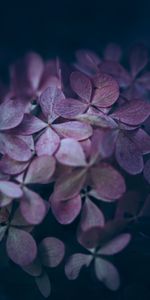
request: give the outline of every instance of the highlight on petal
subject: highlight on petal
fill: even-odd
[[[26,188],[23,189],[24,193],[24,194],[21,200],[20,205],[20,210],[25,220],[30,224],[36,224],[34,225],[41,223],[44,218],[46,214],[46,206],[43,199],[42,200],[41,196],[34,192]]]
[[[39,246],[39,255],[43,265],[47,267],[55,267],[59,265],[63,259],[65,254],[65,248],[64,243],[60,240],[54,237],[47,237],[43,239]]]
[[[100,163],[99,166],[93,167],[91,170],[91,176],[93,184],[94,187],[97,193],[101,198],[106,200],[107,198],[110,202],[110,199],[112,199],[112,201],[118,199],[122,196],[126,189],[125,183],[124,179],[121,174],[110,165],[106,163]]]
[[[144,101],[137,99],[139,100],[133,100],[128,103],[127,103],[119,108],[113,113],[110,116],[115,119],[129,125],[138,125],[142,123],[149,117],[150,113],[150,103]]]
[[[40,156],[45,155],[49,155],[49,156],[53,155],[55,151],[56,151],[58,147],[60,142],[60,138],[59,137],[52,128],[48,127],[45,131],[46,132],[42,133],[37,142],[35,147],[37,155]]]
[[[9,229],[8,237],[7,238],[6,247],[7,253],[11,260],[15,263],[21,266],[25,266],[30,264],[36,258],[37,252],[37,247],[35,241],[31,235],[27,232],[20,229],[18,229],[13,227]]]
[[[143,161],[142,153],[139,148],[136,144],[132,139],[132,136],[128,136],[123,133],[119,133],[119,136],[116,143],[116,148],[115,153],[116,159],[119,165],[128,173],[132,175],[134,175],[138,174],[142,172],[144,166]]]
[[[123,233],[125,234],[121,234],[111,240],[111,241],[107,243],[99,249],[97,253],[101,255],[113,255],[123,250],[129,243],[131,239],[131,235],[127,233]]]
[[[91,97],[92,93],[92,85],[90,80],[87,76],[80,72],[76,71],[75,71],[71,73],[70,79],[70,83],[73,90],[79,97],[87,101],[88,102],[90,102]]]
[[[107,74],[103,73],[99,73],[93,78],[93,82],[96,89],[95,90],[94,95],[92,99],[92,104],[98,107],[108,107],[115,103],[119,96],[119,87],[117,81],[111,76]]]
[[[82,123],[83,122],[75,121],[68,121],[70,122],[66,122],[58,124],[53,124],[52,126],[54,129],[60,136],[68,138],[66,137],[68,137],[72,138],[76,140],[83,140],[89,138],[92,134],[92,127],[90,125]]]
[[[74,254],[70,257],[65,266],[65,273],[68,279],[70,280],[74,280],[78,277],[80,272],[83,267],[88,267],[90,264],[92,260],[92,255],[90,255],[79,253],[75,253],[77,254]]]
[[[80,195],[78,195],[70,199],[61,201],[54,197],[51,198],[50,201],[52,211],[55,217],[60,224],[68,224],[72,223],[79,214],[81,209],[82,204]]]
[[[144,177],[150,185],[150,159],[148,160],[147,160],[145,164],[143,173]]]
[[[40,275],[42,276],[35,277],[35,282],[39,290],[43,297],[48,298],[50,296],[51,292],[51,285],[50,280],[46,272],[45,272]]]
[[[16,198],[20,198],[22,195],[22,191],[19,185],[15,183],[8,181],[0,180],[0,191],[6,195],[6,196]]]
[[[120,281],[119,274],[117,270],[113,265],[113,264],[101,258],[96,258],[94,264],[95,262],[95,272],[97,279],[104,283],[105,286],[111,290],[114,291],[118,289],[120,285]]]
[[[30,183],[38,183],[45,184],[49,182],[55,170],[55,161],[54,157],[46,155],[42,155],[44,156],[36,157],[34,158],[29,166],[26,174],[25,181],[23,181],[27,184]]]
[[[55,105],[55,110],[58,115],[68,119],[73,118],[80,114],[85,112],[88,107],[87,104],[79,100],[71,98],[67,98],[65,99],[59,100]]]
[[[134,77],[145,67],[148,62],[149,57],[148,56],[148,50],[145,46],[141,44],[137,44],[131,49],[129,58],[131,70],[131,72]]]
[[[84,152],[80,143],[75,140],[71,138],[67,138],[61,140],[60,146],[55,156],[56,156],[56,159],[61,163],[65,165],[77,167],[78,166],[86,166],[86,161]]]
[[[15,160],[11,158],[7,155],[4,155],[0,161],[0,171],[1,171],[5,174],[15,175],[20,173],[24,171],[27,167],[29,163],[27,162],[20,162]]]

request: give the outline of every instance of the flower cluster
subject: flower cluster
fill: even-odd
[[[82,267],[88,267],[93,263],[97,279],[110,289],[115,290],[119,288],[120,281],[119,274],[111,258],[126,247],[131,240],[132,224],[140,218],[150,214],[150,193],[149,189],[150,173],[150,78],[148,50],[142,45],[135,45],[129,53],[129,63],[121,64],[123,55],[119,46],[110,43],[106,48],[101,58],[91,51],[81,50],[76,53],[76,62],[72,65],[68,66],[58,59],[44,62],[38,54],[30,53],[10,66],[10,83],[4,91],[3,96],[0,100],[0,240],[5,243],[6,255],[15,263],[34,278],[37,285],[44,297],[48,297],[51,291],[51,286],[48,274],[48,267],[57,267],[64,258],[65,264],[65,273],[68,279],[72,280],[77,278]],[[73,253],[65,255],[66,249],[65,240],[43,235],[43,239],[39,241],[37,234],[45,219],[50,221],[53,217],[65,229],[70,223],[75,222],[76,231],[73,235],[82,248],[83,253]],[[136,180],[140,180],[140,184],[135,184]]]

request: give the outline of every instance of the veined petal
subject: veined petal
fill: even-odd
[[[58,147],[60,142],[60,138],[59,137],[52,128],[48,127],[45,131],[46,132],[42,133],[37,142],[35,147],[37,155],[39,156],[44,155],[51,155],[56,151]]]

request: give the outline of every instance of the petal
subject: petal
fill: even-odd
[[[60,224],[68,224],[72,223],[79,214],[81,209],[81,206],[82,204],[80,195],[79,195],[65,201],[56,200],[58,199],[53,197],[52,197],[51,201],[50,199],[51,207],[52,211],[55,217]]]
[[[99,73],[93,78],[93,82],[96,89],[94,93],[94,95],[92,99],[92,104],[98,107],[108,107],[115,103],[119,96],[119,87],[117,81],[111,76],[107,74],[102,73]]]
[[[64,243],[60,240],[54,237],[47,237],[43,239],[39,246],[39,254],[43,265],[49,267],[55,267],[59,265],[63,259],[65,254],[65,248]]]
[[[147,102],[140,100],[133,100],[119,108],[112,114],[110,116],[115,119],[129,125],[138,125],[142,123],[149,117],[150,113],[150,104]]]
[[[76,253],[71,256],[70,257],[65,266],[65,273],[68,279],[70,280],[74,280],[78,277],[81,270],[84,266],[88,267],[90,264],[92,260],[92,256],[90,255],[80,253]]]
[[[97,54],[90,50],[85,49],[81,49],[81,50],[76,51],[76,55],[77,61],[75,64],[75,67],[79,70],[88,75],[92,75],[96,73],[98,70],[98,65],[99,65],[101,61]]]
[[[84,113],[87,108],[87,104],[82,102],[82,101],[75,99],[69,98],[65,98],[67,99],[62,99],[58,101],[57,102],[55,106],[55,110],[57,114],[65,118],[73,118],[79,114]]]
[[[0,192],[0,206],[1,208],[6,206],[10,204],[11,203],[13,199],[12,198],[14,197],[9,197],[4,194]]]
[[[6,245],[7,253],[11,260],[15,263],[21,266],[25,266],[30,264],[35,258],[37,254],[37,249],[35,241],[31,235],[27,232],[16,228],[10,228],[9,231],[7,240]]]
[[[115,62],[119,62],[120,59],[122,55],[122,52],[120,46],[116,44],[112,43],[110,43],[110,45],[109,43],[105,49],[104,54],[104,59],[106,60],[110,60]]]
[[[141,199],[140,195],[137,191],[131,190],[130,190],[126,192],[122,198],[118,201],[116,210],[115,217],[116,219],[131,218],[137,215],[139,211],[141,204]]]
[[[0,226],[0,243],[2,241],[5,235],[6,231],[8,227],[6,226]]]
[[[150,159],[148,160],[147,160],[145,164],[143,173],[144,177],[148,182],[150,185]]]
[[[43,297],[48,298],[50,296],[51,292],[51,285],[49,277],[48,277],[47,273],[43,272],[45,273],[42,273],[42,275],[38,277],[35,277],[35,281],[38,288]]]
[[[46,132],[42,133],[37,142],[35,148],[36,148],[36,152],[38,156],[45,155],[52,155],[56,151],[58,147],[60,142],[60,138],[59,137],[52,128],[48,127],[45,131]]]
[[[29,114],[25,114],[23,119],[20,125],[13,130],[14,133],[23,135],[30,135],[39,131],[43,129],[47,126],[47,124],[38,118],[33,115]]]
[[[136,45],[131,49],[129,58],[131,70],[132,76],[134,77],[145,67],[148,62],[148,49],[141,44],[137,44],[139,45]]]
[[[74,73],[73,71],[70,77],[70,83],[73,90],[79,97],[87,101],[88,102],[90,102],[92,91],[92,85],[90,80],[87,76],[80,72],[76,71]]]
[[[54,191],[54,197],[58,199],[56,200],[67,200],[72,198],[78,195],[79,194],[81,189],[82,189],[86,179],[86,171],[83,169],[79,170],[73,169],[71,173],[68,173],[64,174],[56,181]]]
[[[22,172],[27,168],[28,164],[28,162],[21,162],[14,160],[8,156],[6,155],[4,155],[0,161],[0,171],[1,171],[6,174],[14,175],[18,174]]]
[[[0,191],[6,195],[6,196],[16,198],[20,198],[22,195],[22,191],[19,185],[12,182],[6,181],[4,181],[0,180]]]
[[[103,255],[113,255],[123,250],[129,243],[131,239],[131,235],[127,233],[123,233],[125,234],[121,234],[116,237],[109,242],[107,243],[103,246],[102,246],[98,252],[98,254]]]
[[[20,99],[9,99],[5,101],[0,105],[0,130],[5,130],[13,128],[20,124],[23,118],[25,110],[26,104],[26,103],[24,100]]]
[[[142,155],[150,153],[150,137],[144,130],[140,129],[136,131],[132,138],[132,140],[136,143],[137,147],[142,151],[140,152],[144,154]]]
[[[99,207],[94,204],[87,196],[82,209],[80,222],[78,228],[77,239],[80,244],[86,248],[90,248],[89,249],[97,246],[97,231],[95,228],[99,228],[104,226],[104,222],[105,222],[103,213],[102,212]],[[95,230],[95,232],[90,230],[94,228]]]
[[[74,138],[76,140],[83,140],[89,138],[92,134],[92,127],[90,125],[82,123],[83,122],[75,121],[69,121],[71,122],[67,122],[59,124],[53,124],[52,126],[59,135],[63,137],[67,137]]]
[[[121,197],[125,191],[126,188],[124,179],[121,174],[110,165],[106,163],[100,163],[99,166],[91,168],[91,176],[93,183],[93,185],[97,192],[99,196],[110,201],[111,198],[112,200],[112,201]]]
[[[144,89],[149,91],[150,89],[150,72],[144,72],[144,74],[140,76],[137,80],[137,81],[141,86],[142,84],[142,86]]]
[[[116,159],[119,165],[128,173],[134,175],[138,174],[142,172],[144,166],[143,163],[143,159],[142,154],[140,150],[131,138],[126,135],[122,133],[120,133],[117,140],[116,144],[116,148],[115,153]]]
[[[46,118],[51,121],[55,120],[57,117],[57,113],[55,111],[55,104],[59,101],[63,100],[65,97],[62,91],[55,86],[50,86],[44,91],[40,97],[39,102],[40,105],[43,113]]]
[[[40,276],[42,272],[42,266],[40,261],[37,257],[31,264],[26,266],[22,267],[23,271],[24,271],[28,274],[34,277]]]
[[[31,158],[32,154],[32,153],[28,145],[21,139],[19,137],[8,134],[0,134],[0,152],[4,154],[6,154],[11,158],[18,161],[27,161]]]
[[[45,184],[50,182],[50,178],[51,178],[55,170],[55,161],[54,157],[46,155],[42,155],[44,156],[36,157],[34,158],[28,168],[25,179],[25,184],[34,183],[38,183]]]
[[[20,209],[23,216],[26,221],[30,224],[36,224],[34,225],[41,223],[44,218],[46,214],[46,207],[44,202],[42,198],[36,193],[26,188],[24,188],[24,194],[20,204]]]
[[[72,166],[86,166],[86,161],[84,152],[79,142],[71,138],[67,138],[62,140],[59,148],[55,156],[56,156],[56,159],[61,163],[65,165]],[[70,150],[71,148],[71,152]]]
[[[97,279],[104,283],[105,286],[111,290],[114,291],[118,289],[120,285],[120,280],[118,272],[116,268],[109,262],[101,258],[96,258],[95,261],[95,271]]]

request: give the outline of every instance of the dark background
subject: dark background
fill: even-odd
[[[115,1],[102,0],[81,1],[66,0],[56,1],[50,0],[48,1],[44,0],[39,3],[35,2],[20,1],[18,4],[13,1],[6,1],[0,4],[0,75],[6,69],[7,65],[17,57],[29,50],[34,50],[41,54],[46,58],[49,57],[61,56],[64,60],[71,61],[74,57],[75,50],[81,48],[90,48],[100,53],[105,45],[109,42],[117,42],[125,49],[131,44],[137,41],[143,41],[145,44],[150,45],[150,1],[125,1],[121,0]],[[150,242],[146,240],[141,244],[140,239],[131,249],[126,251],[118,257],[116,263],[124,276],[125,281],[120,291],[116,294],[109,292],[105,289],[92,277],[86,272],[82,273],[80,279],[76,282],[70,282],[66,280],[62,268],[57,272],[52,273],[52,287],[53,289],[52,300],[88,299],[117,300],[150,300],[150,293],[148,287],[150,275],[150,256],[140,255],[138,251],[141,246],[141,252],[147,252],[150,247]],[[28,281],[27,277],[17,268],[13,271],[1,269],[0,278],[0,300],[42,300],[34,287],[33,283]],[[72,234],[69,230],[68,234]]]

